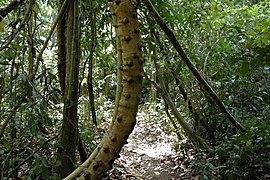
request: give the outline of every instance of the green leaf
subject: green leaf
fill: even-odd
[[[0,23],[0,32],[5,32],[6,31],[5,28],[5,24],[6,26],[5,21],[2,20]]]
[[[33,118],[29,118],[28,123],[31,134],[35,134],[36,132],[36,124],[34,119]]]
[[[246,146],[250,146],[252,143],[251,139],[250,141],[249,139],[246,143]]]
[[[39,7],[38,3],[35,3],[34,8],[33,6],[33,11],[37,13],[38,13],[39,9]]]
[[[5,153],[4,150],[0,150],[0,155],[3,155]]]
[[[42,177],[45,179],[49,179],[50,177],[50,171],[47,167],[43,166],[42,169]]]
[[[7,49],[5,54],[10,58],[13,59],[14,58],[16,54],[15,54],[14,50],[10,49]]]
[[[211,169],[216,169],[216,167],[211,163],[209,162],[205,164]]]
[[[207,175],[204,175],[200,178],[203,180],[208,180],[209,179]]]
[[[13,44],[15,43],[11,44],[11,48],[14,49],[20,50],[22,47],[21,45],[17,44]]]
[[[241,74],[244,75],[249,71],[249,66],[250,68],[249,62],[244,61],[242,64],[241,69]]]
[[[211,11],[212,10],[215,10],[217,6],[217,3],[216,2],[212,2],[210,6]]]

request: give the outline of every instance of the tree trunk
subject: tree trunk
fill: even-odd
[[[65,33],[66,29],[66,17],[67,16],[63,15],[63,18],[60,19],[57,28],[57,42],[58,52],[57,50],[58,58],[58,74],[60,82],[60,85],[61,89],[63,95],[65,91],[65,84],[66,66],[66,49],[65,45],[66,41]],[[64,0],[60,0],[59,2],[59,6],[58,7],[60,12],[60,10]]]
[[[73,171],[75,163],[75,151],[77,146],[78,132],[77,133],[78,125],[77,114],[78,92],[78,84],[80,55],[79,37],[80,39],[79,22],[80,24],[78,9],[78,1],[76,0],[70,3],[67,13],[67,24],[66,53],[67,51],[66,58],[66,72],[65,81],[66,79],[65,88],[64,107],[63,118],[62,133],[61,169],[60,175],[61,179],[65,177]]]
[[[91,30],[91,34],[90,51],[89,61],[88,74],[88,90],[89,100],[90,106],[89,113],[91,112],[93,124],[97,125],[96,114],[94,102],[94,98],[93,81],[93,61],[94,51],[95,45],[94,47],[95,41],[95,27],[96,29],[95,22],[94,8],[94,4],[93,0],[90,0],[90,17],[89,17],[91,24],[90,26]],[[90,120],[90,116],[89,114],[89,118]]]
[[[168,93],[166,90],[165,84],[162,78],[158,77],[158,79],[160,83],[160,89],[162,96],[166,103],[168,105],[175,117],[178,122],[182,127],[186,133],[194,143],[194,144],[199,146],[200,148],[205,149],[210,149],[210,148],[206,141],[205,141],[199,136],[196,133],[193,129],[181,115],[178,111]]]
[[[100,179],[108,170],[112,168],[112,165],[115,159],[119,157],[119,154],[123,145],[127,143],[127,139],[132,131],[136,123],[136,118],[139,102],[141,97],[143,74],[143,66],[144,60],[141,52],[142,46],[140,42],[139,29],[139,25],[136,12],[137,2],[129,0],[117,0],[113,1],[111,0],[108,2],[113,4],[115,10],[112,14],[116,16],[118,22],[115,26],[117,30],[117,35],[121,42],[123,57],[123,65],[121,68],[123,72],[123,88],[115,121],[112,127],[106,132],[102,141],[96,150],[95,150],[86,164],[91,163],[88,167],[84,169],[84,174],[79,178],[84,179],[94,179],[92,180]],[[73,179],[80,172],[76,172],[71,176],[70,176],[65,179]]]

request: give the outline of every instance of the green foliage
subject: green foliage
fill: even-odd
[[[193,169],[194,174],[200,175],[200,179],[262,179],[265,175],[269,174],[270,162],[269,158],[270,156],[270,130],[270,121],[269,116],[265,121],[261,121],[256,118],[254,118],[245,125],[248,131],[244,134],[233,135],[225,137],[223,141],[212,149],[207,151],[198,150],[194,156],[194,158],[190,160],[189,168]]]
[[[211,171],[217,173],[223,179],[261,179],[265,174],[269,173],[270,165],[270,159],[269,161],[270,153],[270,119],[268,119],[263,123],[260,122],[255,118],[247,124],[248,132],[243,135],[239,135],[231,136],[227,138],[211,152],[206,156],[209,158],[207,163],[200,163],[199,166],[203,174],[211,172]],[[209,170],[209,164],[211,164],[211,168]]]
[[[175,98],[180,111],[187,106],[187,102],[184,102],[178,89],[175,89],[176,85],[173,76],[180,78],[191,100],[191,104],[198,116],[193,121],[195,127],[200,135],[209,141],[215,148],[210,154],[206,153],[198,154],[199,161],[191,165],[195,173],[199,173],[202,179],[224,178],[225,179],[257,179],[263,177],[269,168],[269,103],[270,85],[269,66],[269,49],[270,45],[269,22],[270,18],[269,14],[270,4],[268,1],[251,2],[237,1],[184,1],[157,1],[156,6],[162,17],[167,21],[178,36],[184,47],[188,47],[185,50],[196,66],[209,81],[220,97],[238,121],[246,126],[248,133],[244,135],[238,135],[234,128],[218,110],[211,100],[206,96],[197,91],[199,88],[194,79],[182,64],[177,56],[171,50],[167,49],[168,54],[162,56],[169,61],[159,61],[163,70],[166,81],[170,90],[170,95]],[[164,48],[170,46],[164,39],[162,42]],[[194,119],[194,113],[184,114]],[[177,75],[171,75],[173,71]],[[207,158],[207,162],[202,161]]]
[[[0,33],[5,31],[5,23],[6,22],[2,21],[0,23]]]
[[[33,164],[33,168],[30,170],[28,179],[49,179],[50,177],[50,171],[47,159],[46,157],[38,156],[36,156],[34,161]]]

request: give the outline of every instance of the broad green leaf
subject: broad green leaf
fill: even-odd
[[[217,7],[217,3],[216,2],[212,2],[210,6],[210,8],[213,12]]]
[[[250,141],[249,139],[246,143],[246,146],[250,146],[252,143],[251,139]]]
[[[12,59],[14,58],[16,54],[15,54],[14,50],[10,49],[7,49],[5,53],[6,55]]]
[[[244,75],[249,71],[249,62],[244,61],[242,64],[241,69],[241,74]]]
[[[35,134],[36,132],[36,124],[34,119],[30,117],[28,120],[28,123],[31,134]]]
[[[12,43],[11,46],[11,48],[20,50],[22,47],[21,45]]]
[[[0,32],[5,32],[6,30],[5,29],[5,25],[6,25],[4,20],[3,19],[0,23]]]
[[[34,8],[33,6],[33,11],[36,13],[38,13],[39,9],[39,7],[38,3],[35,3]]]

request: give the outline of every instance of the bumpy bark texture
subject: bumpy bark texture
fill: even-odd
[[[143,69],[142,65],[144,61],[142,57],[139,31],[139,27],[136,10],[137,2],[133,0],[116,0],[112,2],[115,10],[114,14],[118,20],[118,24],[114,24],[117,30],[117,35],[120,40],[122,45],[123,61],[123,90],[120,101],[116,120],[110,130],[105,135],[105,139],[98,149],[98,152],[88,168],[84,172],[82,179],[99,179],[111,168],[114,161],[119,155],[121,148],[127,143],[127,139],[132,131],[136,123],[136,116],[141,95],[143,74]]]

